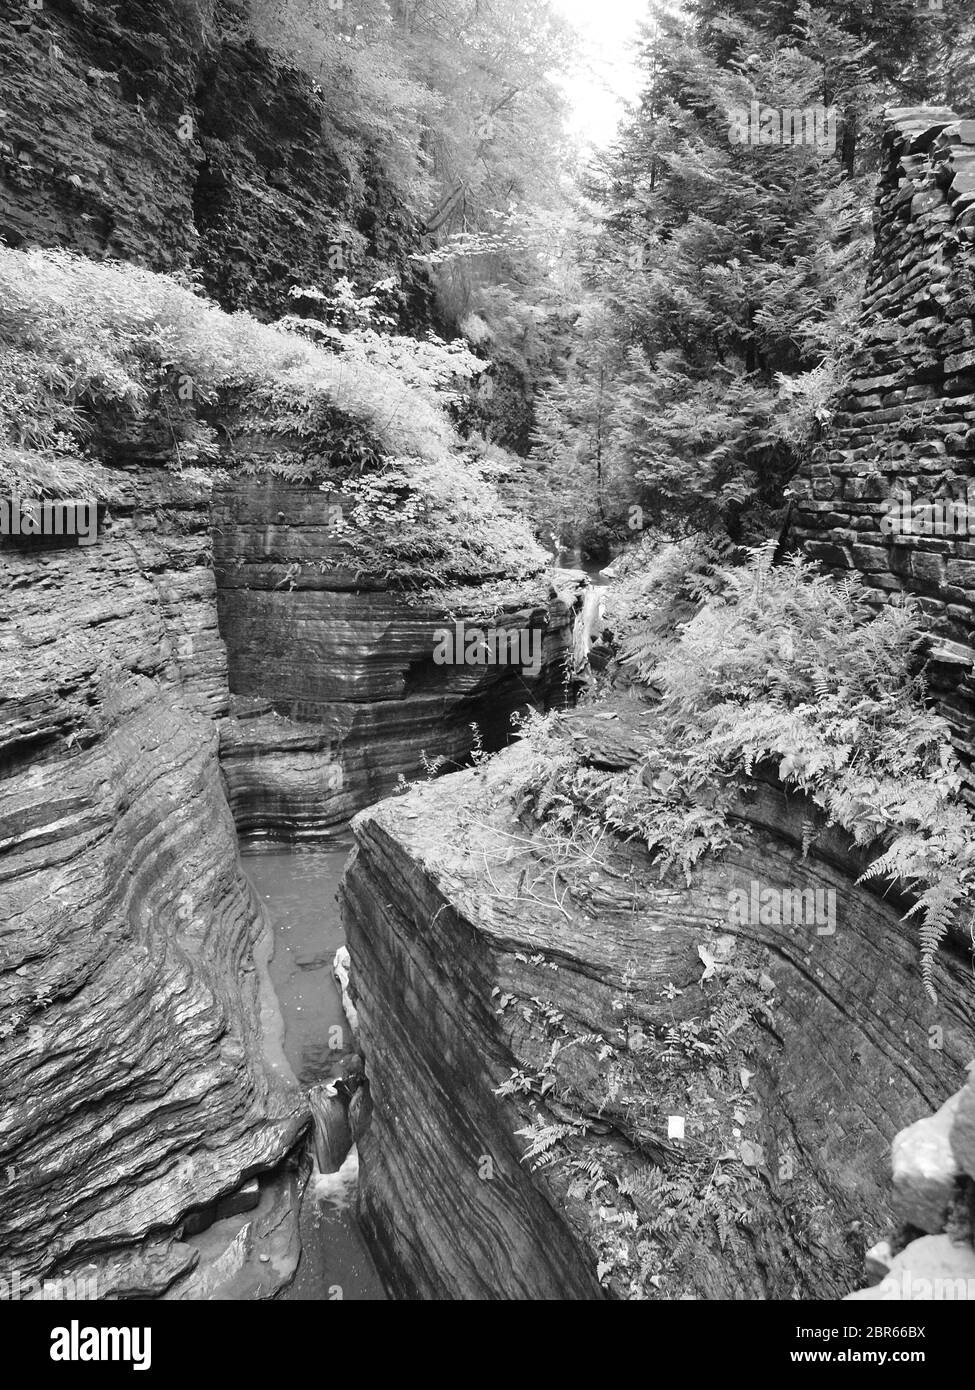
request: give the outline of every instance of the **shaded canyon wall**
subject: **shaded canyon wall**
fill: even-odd
[[[220,1288],[266,1293],[287,1269],[259,1270],[260,1221],[293,1262],[293,1239],[282,1236],[297,1187],[294,1151],[307,1123],[307,1107],[277,1046],[280,1022],[264,969],[270,934],[239,867],[235,828],[308,838],[328,832],[405,776],[423,775],[423,754],[467,757],[473,719],[489,727],[560,679],[569,618],[544,636],[550,660],[531,690],[514,671],[434,667],[432,630],[446,615],[412,608],[388,592],[355,590],[352,572],[330,571],[320,518],[327,505],[320,491],[177,475],[144,459],[107,473],[121,500],[101,509],[102,532],[94,546],[3,543],[0,554],[4,633],[0,648],[0,972],[4,1104],[0,1124],[0,1249],[28,1277],[93,1270],[103,1291],[195,1297],[217,1285],[190,1236],[242,1201],[233,1195],[263,1174],[267,1190],[239,1254],[257,1270],[249,1284],[233,1260]],[[319,582],[290,588],[278,582],[297,554]],[[544,628],[546,610],[515,616]]]
[[[505,745],[513,711],[548,704],[561,696],[564,660],[570,644],[571,610],[562,602],[520,609],[513,604],[485,625],[530,631],[542,664],[537,674],[514,667],[435,664],[435,632],[453,629],[453,616],[430,606],[414,606],[380,583],[357,576],[354,557],[327,524],[328,502],[319,489],[251,479],[225,483],[218,492],[214,513],[214,543],[221,633],[227,642],[234,717],[222,726],[222,758],[230,802],[240,828],[306,838],[343,826],[356,811],[392,792],[400,778],[424,777],[424,756],[460,766],[468,759],[478,730],[488,748]]]
[[[3,635],[0,645],[0,991],[0,1088],[0,1242],[5,1264],[27,1278],[87,1271],[101,1295],[157,1294],[198,1277],[199,1252],[188,1238],[193,1226],[209,1224],[236,1191],[275,1170],[293,1197],[294,1179],[281,1169],[306,1126],[305,1103],[284,1063],[273,1064],[276,1010],[263,967],[270,933],[238,865],[235,827],[222,789],[216,719],[227,711],[226,657],[217,629],[214,577],[206,561],[210,534],[208,492],[158,469],[114,474],[124,497],[91,547],[0,547]]]
[[[274,318],[289,310],[291,286],[332,285],[337,246],[347,273],[369,285],[394,271],[401,279],[401,312],[414,325],[430,321],[432,291],[410,256],[418,247],[418,226],[367,152],[360,150],[362,177],[350,166],[348,138],[333,121],[328,97],[306,75],[282,65],[250,38],[246,4],[235,0],[130,0],[110,6],[85,0],[46,0],[41,8],[0,0],[0,69],[4,74],[4,114],[0,136],[0,237],[11,246],[64,246],[89,256],[128,259],[160,271],[197,267],[207,290],[228,310],[243,308]]]

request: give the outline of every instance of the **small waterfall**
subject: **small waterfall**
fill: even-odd
[[[352,1001],[351,986],[351,960],[348,948],[343,945],[336,952],[333,963],[332,972],[340,991],[343,1009],[354,1041],[358,1030],[358,1018],[356,1009]]]
[[[588,667],[589,653],[594,641],[600,634],[605,614],[605,606],[599,590],[588,585],[584,592],[580,609],[574,624],[572,641],[574,670],[581,673]]]
[[[339,1171],[349,1154],[353,1143],[346,1105],[333,1082],[315,1085],[308,1092],[308,1099],[314,1122],[314,1152],[320,1174],[331,1174]]]
[[[314,1173],[309,1185],[316,1203],[328,1205],[333,1211],[350,1211],[355,1205],[359,1171],[358,1154],[354,1145],[341,1166],[336,1172],[328,1174]]]
[[[594,642],[601,634],[605,615],[605,607],[600,589],[587,583],[580,598],[576,598],[576,614],[572,629],[571,648],[566,656],[562,692],[562,707],[565,712],[574,706],[579,689],[589,682],[590,674],[589,656]]]

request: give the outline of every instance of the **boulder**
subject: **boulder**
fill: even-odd
[[[880,1279],[888,1274],[893,1260],[893,1256],[889,1240],[879,1242],[867,1251],[865,1258],[865,1271],[868,1277]]]
[[[934,1115],[923,1118],[897,1134],[892,1145],[891,1156],[896,1212],[904,1223],[932,1233],[941,1231],[961,1172],[953,1152],[951,1138],[952,1125],[960,1102],[960,1093],[951,1097]]]
[[[969,1244],[954,1244],[946,1234],[924,1236],[914,1241],[895,1257],[885,1278],[876,1286],[848,1294],[845,1301],[872,1300],[917,1301],[975,1301],[975,1252]]]

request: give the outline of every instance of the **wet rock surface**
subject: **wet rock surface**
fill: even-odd
[[[278,1010],[267,978],[268,926],[239,866],[235,828],[298,838],[326,833],[397,780],[422,773],[423,753],[468,756],[473,718],[501,718],[526,692],[456,674],[456,688],[430,660],[429,688],[411,698],[405,671],[432,647],[433,614],[417,615],[388,594],[277,589],[278,563],[273,557],[231,569],[238,582],[222,594],[213,571],[211,545],[228,535],[202,473],[183,477],[145,462],[105,473],[121,499],[104,510],[97,544],[51,549],[4,544],[0,552],[4,627],[0,650],[0,878],[0,1046],[5,1061],[0,1125],[0,1244],[26,1276],[69,1275],[79,1261],[104,1291],[135,1296],[180,1292],[191,1273],[196,1298],[226,1286],[261,1297],[295,1271],[287,1230],[274,1237],[282,1252],[255,1273],[257,1228],[242,1219],[228,1238],[238,1249],[225,1260],[204,1232],[227,1222],[252,1178],[278,1170],[308,1129],[308,1107],[280,1048]],[[299,720],[275,712],[270,696],[290,710],[289,693],[305,700]],[[279,509],[272,489],[258,487],[259,504]],[[228,679],[264,695],[231,696]],[[329,972],[332,959],[313,955],[305,965]],[[233,653],[229,674],[223,620]],[[300,506],[322,505],[317,491]]]
[[[308,1125],[305,1104],[286,1068],[276,1071],[265,1061],[268,982],[255,957],[267,929],[238,863],[234,824],[221,786],[215,716],[227,708],[225,658],[216,625],[215,585],[206,560],[209,524],[207,489],[150,469],[117,478],[126,501],[96,545],[43,552],[0,548],[4,619],[0,658],[0,745],[4,774],[0,821],[0,1090],[0,1243],[10,1264],[32,1275],[95,1269],[101,1296],[162,1293],[199,1265],[199,1252],[179,1241],[184,1218],[233,1194],[253,1176],[280,1167]]]

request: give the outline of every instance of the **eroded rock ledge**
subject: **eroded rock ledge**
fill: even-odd
[[[230,804],[241,831],[265,830],[288,838],[315,839],[346,824],[355,812],[391,793],[400,778],[422,777],[424,756],[461,766],[470,758],[476,723],[487,748],[505,745],[513,711],[532,705],[542,707],[559,698],[573,615],[564,603],[506,606],[489,625],[535,630],[540,642],[541,668],[535,676],[513,667],[435,665],[435,631],[453,627],[453,616],[434,606],[414,606],[383,581],[358,574],[354,557],[327,524],[328,502],[319,487],[231,477],[219,488],[214,509],[214,547],[221,633],[227,645],[233,717],[222,726],[222,761]]]
[[[379,1263],[399,1296],[426,1299],[756,1298],[839,1297],[861,1284],[864,1252],[889,1225],[887,1158],[892,1135],[957,1090],[973,1052],[969,970],[960,940],[942,949],[937,974],[940,1005],[931,1005],[921,984],[917,932],[899,919],[902,907],[854,884],[862,865],[843,837],[825,833],[803,862],[802,825],[811,808],[775,787],[756,784],[740,802],[745,847],[704,865],[689,885],[658,882],[638,848],[603,843],[590,861],[578,845],[554,849],[518,820],[511,790],[526,750],[517,747],[485,768],[459,774],[362,812],[342,893],[360,1025],[375,1107],[369,1132],[361,1139],[363,1217]],[[838,929],[831,937],[804,926],[736,926],[727,920],[730,889],[769,886],[835,891]],[[614,738],[585,711],[569,717],[580,737],[631,758],[646,710],[617,708]],[[536,1171],[521,1160],[528,1140],[515,1134],[534,1122],[564,1128]],[[670,1116],[683,1117],[685,1140],[668,1139]],[[718,966],[706,981],[702,945]]]

